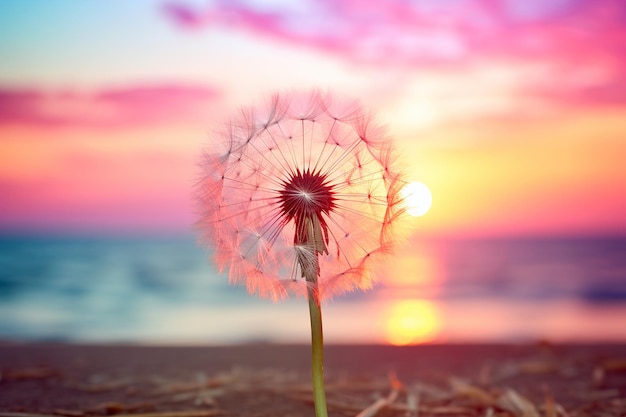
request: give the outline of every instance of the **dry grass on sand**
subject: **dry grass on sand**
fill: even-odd
[[[313,416],[312,395],[308,371],[308,347],[260,345],[199,348],[6,344],[0,346],[0,417],[41,417],[54,416],[79,417],[110,415],[128,417],[291,416]],[[423,346],[399,348],[379,346],[327,346],[326,375],[329,412],[331,416],[376,416],[391,417],[466,416],[531,417],[626,416],[626,346],[614,345],[577,346],[557,346],[543,344],[532,346]]]

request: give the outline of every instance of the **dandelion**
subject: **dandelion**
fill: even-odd
[[[227,269],[230,283],[246,285],[248,291],[276,301],[292,294],[308,297],[311,316],[313,355],[313,379],[316,413],[318,417],[326,414],[323,386],[322,355],[321,301],[347,291],[371,288],[375,276],[374,272],[391,249],[394,226],[404,210],[399,191],[403,183],[394,168],[394,156],[390,140],[367,112],[356,102],[340,102],[318,92],[304,94],[276,95],[261,109],[245,108],[223,128],[202,158],[202,177],[197,189],[201,217],[199,224],[202,241],[213,248],[215,261],[221,270]]]

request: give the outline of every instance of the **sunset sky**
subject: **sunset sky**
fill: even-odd
[[[589,235],[626,233],[626,7],[624,0],[443,0],[396,1],[178,0],[158,0],[89,2],[66,0],[53,2],[0,0],[0,230],[13,232],[94,233],[177,233],[190,231],[195,218],[192,195],[200,152],[211,130],[225,120],[231,112],[277,90],[318,88],[361,100],[395,138],[408,179],[425,183],[433,193],[433,205],[428,215],[412,220],[417,234],[441,236]]]

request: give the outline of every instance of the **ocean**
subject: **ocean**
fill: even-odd
[[[372,290],[338,297],[323,306],[326,343],[381,343],[404,344],[443,342],[529,342],[540,340],[559,342],[626,342],[626,238],[528,239],[426,240],[405,249],[390,261],[385,275]],[[288,300],[276,303],[248,295],[245,288],[229,286],[226,274],[219,274],[211,264],[209,250],[197,246],[192,236],[159,237],[55,237],[5,236],[0,238],[0,340],[19,341],[59,341],[93,343],[113,343],[219,345],[245,343],[308,343],[308,310],[305,300]]]

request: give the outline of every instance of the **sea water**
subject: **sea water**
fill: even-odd
[[[323,305],[326,343],[508,342],[542,340],[587,342],[626,341],[626,238],[527,239],[441,240],[421,242],[390,259],[386,274],[372,291],[353,293],[338,297]],[[220,274],[211,264],[209,251],[197,246],[192,236],[160,237],[55,237],[5,236],[0,239],[0,340],[155,343],[162,344],[223,344],[256,342],[307,343],[309,335],[306,300],[288,300],[276,303],[248,295],[245,288],[229,286],[226,272]]]

